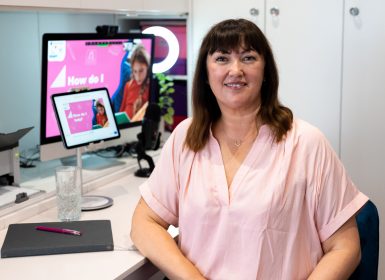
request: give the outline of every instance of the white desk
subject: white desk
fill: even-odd
[[[129,235],[130,234],[131,220],[135,206],[140,196],[138,187],[145,179],[135,177],[131,174],[127,174],[116,180],[90,192],[90,194],[105,195],[113,198],[114,202],[113,206],[102,210],[86,212],[82,212],[81,220],[104,219],[111,219],[115,251],[69,254],[26,257],[0,259],[0,279],[37,279],[41,280],[50,279],[60,280],[77,279],[109,280],[110,279],[148,279],[150,274],[155,273],[156,269],[141,254],[136,251],[128,251],[127,249],[132,247],[132,242]],[[45,211],[22,222],[45,222],[56,221],[57,210],[55,206]],[[0,231],[0,245],[4,241],[6,230]]]

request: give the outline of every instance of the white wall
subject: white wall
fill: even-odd
[[[0,12],[0,133],[11,132],[23,127],[34,126],[34,129],[21,139],[20,144],[20,150],[23,151],[36,147],[40,141],[40,116],[41,52],[41,42],[42,34],[47,33],[82,32],[95,32],[96,25],[113,25],[116,21],[115,16],[111,14],[86,14],[43,12],[45,13],[28,11],[18,12]]]

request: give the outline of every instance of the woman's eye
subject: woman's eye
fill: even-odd
[[[250,61],[254,61],[257,59],[255,58],[257,57],[253,56],[249,55],[251,56],[246,56],[242,59],[247,62]]]
[[[220,62],[226,62],[227,60],[228,59],[224,56],[219,56],[215,58],[215,61]]]

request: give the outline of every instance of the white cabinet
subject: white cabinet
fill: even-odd
[[[145,11],[150,11],[163,14],[169,14],[173,15],[178,14],[187,14],[189,10],[189,4],[188,0],[161,0],[163,1],[155,0],[143,0],[143,5],[142,9]]]
[[[82,9],[89,10],[115,11],[119,12],[130,11],[134,11],[141,10],[143,6],[143,1],[145,0],[112,0],[108,1],[104,0],[77,0],[80,2],[80,6]]]
[[[342,19],[343,1],[327,0],[320,1],[312,0],[293,0],[289,1],[279,0],[266,0],[266,15],[265,32],[271,44],[278,66],[280,76],[280,88],[279,92],[282,103],[292,109],[295,116],[306,120],[321,129],[331,143],[334,149],[339,152],[341,81]]]
[[[346,0],[345,7],[343,67],[341,150],[341,157],[348,171],[359,188],[371,198],[378,208],[380,219],[385,217],[385,99],[385,19],[384,14],[385,4],[383,0],[365,0],[360,1]],[[385,258],[385,225],[382,219],[380,223],[380,239],[381,247],[380,254],[379,279],[385,279],[385,269],[383,265]]]
[[[139,15],[144,14],[155,15],[169,15],[167,14],[175,15],[183,13],[188,13],[188,0],[165,0],[161,1],[157,0],[112,0],[108,1],[104,0],[80,0],[81,5],[80,5],[82,9],[99,10],[111,11],[120,12],[130,11],[135,12]]]
[[[385,195],[385,103],[385,24],[383,12],[385,7],[385,3],[380,0],[367,0],[363,1],[347,1],[345,12],[344,53],[343,76],[341,152],[342,158],[357,184],[369,190],[372,195],[376,194],[376,190],[382,190],[382,196],[373,196],[373,198],[384,199]],[[358,10],[358,15],[354,16],[354,9]]]
[[[0,9],[2,7],[1,6],[16,7],[14,8],[21,7],[32,7],[53,8],[80,8],[80,1],[78,0],[0,0]]]
[[[110,1],[102,0],[0,0],[0,8],[4,7],[19,8],[17,7],[30,8],[44,8],[61,9],[59,8],[68,9],[79,9],[79,11],[95,11],[121,13],[128,11],[132,11],[141,13],[152,13],[155,15],[167,15],[169,14],[174,15],[184,13],[188,13],[189,9],[189,4],[188,0],[166,0],[162,1],[156,0],[108,0]]]

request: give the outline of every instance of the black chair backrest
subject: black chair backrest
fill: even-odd
[[[377,209],[373,202],[369,200],[362,208],[356,217],[357,224],[360,237],[361,253],[361,261],[356,269],[349,279],[350,280],[377,280],[378,276],[379,245],[379,218]]]

